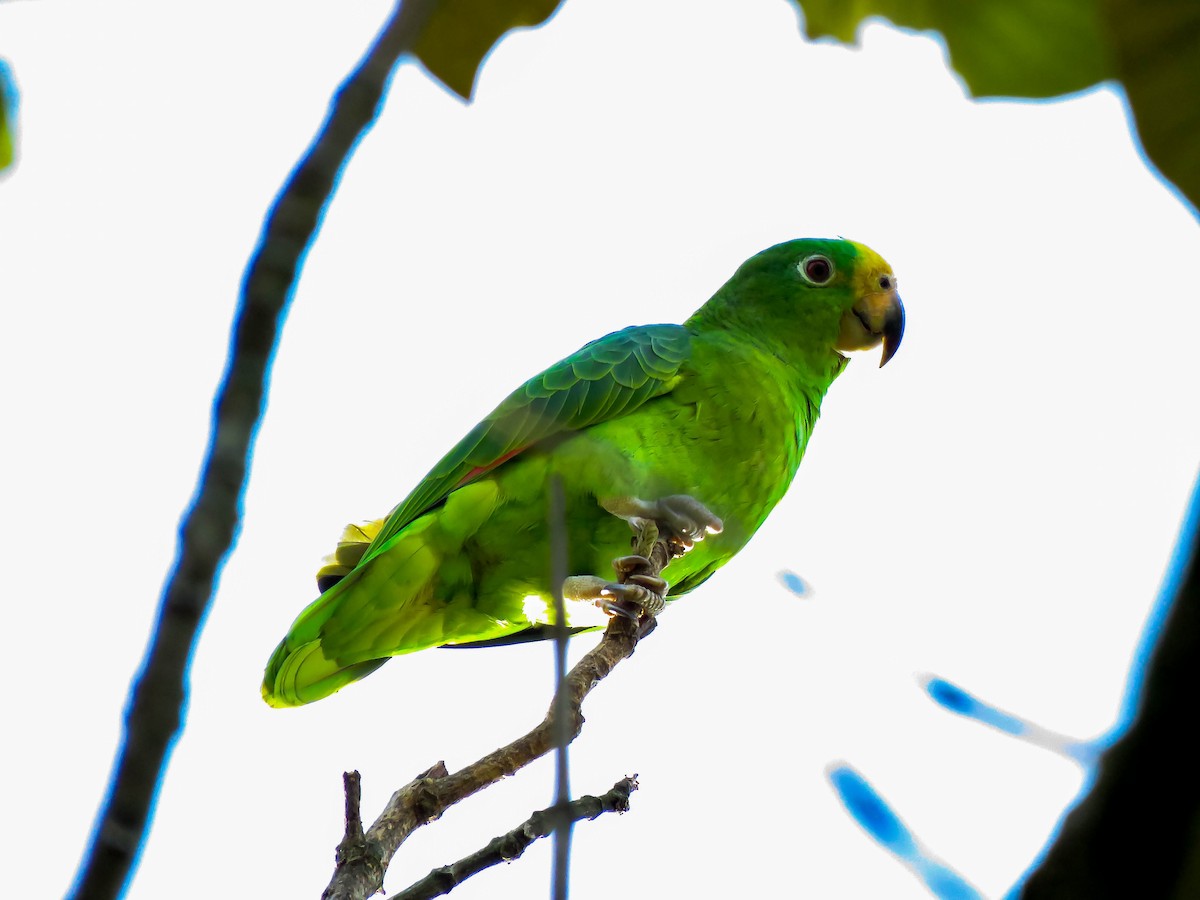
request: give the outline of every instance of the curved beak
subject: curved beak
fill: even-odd
[[[836,350],[865,350],[882,344],[881,367],[891,360],[899,348],[903,336],[905,321],[905,312],[897,292],[893,290],[873,292],[864,296],[843,314],[838,339],[835,345]]]
[[[882,344],[883,348],[880,363],[881,368],[895,355],[901,343],[905,325],[905,313],[903,305],[898,295],[893,292],[892,301],[885,312],[882,331],[883,337]]]

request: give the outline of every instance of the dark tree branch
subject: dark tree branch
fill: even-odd
[[[517,771],[554,749],[556,730],[560,721],[565,723],[569,743],[579,736],[583,727],[582,703],[591,690],[623,660],[632,654],[639,640],[652,630],[654,620],[640,622],[618,615],[610,621],[599,644],[570,670],[556,694],[544,719],[531,731],[453,774],[447,774],[443,763],[439,763],[393,794],[382,813],[359,840],[344,838],[338,849],[335,872],[321,900],[363,900],[382,890],[384,874],[395,852],[416,829],[438,818],[451,806]],[[657,575],[679,550],[668,535],[659,535],[652,524],[636,538],[634,550],[651,562],[642,572]]]
[[[1176,898],[1200,897],[1200,769],[1196,764],[1198,746],[1193,728],[1197,686],[1200,682],[1200,529],[1193,528],[1184,574],[1147,668],[1136,715],[1128,731],[1101,758],[1096,781],[1087,797],[1069,814],[1045,859],[1024,884],[1020,897],[1030,900],[1082,897],[1097,900],[1137,897]],[[1200,491],[1194,493],[1189,521],[1199,521]]]
[[[537,812],[515,829],[490,841],[485,847],[454,863],[434,870],[411,886],[393,895],[391,900],[428,900],[447,894],[468,878],[490,867],[519,858],[533,842],[548,835],[564,822],[572,824],[584,819],[593,820],[607,812],[625,813],[629,808],[630,794],[637,789],[637,776],[633,775],[618,781],[611,790],[600,796],[584,795],[561,808],[557,805]]]
[[[231,339],[229,361],[214,402],[210,440],[194,500],[183,518],[176,558],[161,596],[155,630],[127,704],[124,739],[118,751],[107,792],[71,894],[80,900],[110,900],[121,893],[144,841],[152,807],[167,764],[169,750],[180,732],[187,668],[211,598],[216,574],[231,546],[238,524],[251,447],[264,404],[267,377],[282,315],[305,252],[311,242],[340,171],[358,140],[377,115],[387,80],[399,57],[412,47],[432,7],[430,0],[408,0],[394,12],[354,73],[339,88],[323,126],[275,200],[245,274]]]

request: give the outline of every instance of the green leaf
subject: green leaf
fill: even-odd
[[[15,156],[15,145],[13,133],[13,124],[15,120],[17,93],[8,65],[4,60],[0,60],[0,173],[11,166]]]
[[[811,38],[830,37],[853,43],[858,26],[866,16],[881,16],[901,27],[942,32],[952,64],[975,96],[1009,96],[1045,98],[1081,90],[1115,75],[1103,17],[1094,0],[847,0],[797,0],[804,12],[806,34]]]
[[[1125,88],[1147,158],[1191,201],[1194,215],[1200,207],[1200,3],[1195,0],[843,0],[792,0],[803,9],[806,33],[810,38],[831,37],[850,43],[865,17],[880,16],[902,27],[936,30],[943,34],[951,63],[975,96],[1051,97],[1084,89],[1107,79],[1119,79]]]
[[[438,0],[415,46],[415,54],[432,75],[464,99],[470,99],[479,69],[485,57],[504,34],[515,28],[541,25],[556,11],[562,0]]]
[[[1200,3],[1164,0],[1103,0],[1110,32],[1114,37],[1115,57],[1120,77],[1126,89],[1145,153],[1164,175],[1190,199],[1194,209],[1200,207]]]

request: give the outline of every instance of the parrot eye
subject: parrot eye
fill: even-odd
[[[890,290],[894,288],[896,284],[894,277],[889,275],[882,275],[879,279],[879,287],[883,290]]]
[[[834,266],[831,260],[826,256],[817,254],[806,257],[799,262],[798,269],[804,280],[816,286],[826,285],[832,278],[834,273]]]

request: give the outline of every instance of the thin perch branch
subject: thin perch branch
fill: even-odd
[[[570,802],[569,755],[568,749],[571,738],[567,728],[568,713],[566,695],[561,689],[567,672],[567,647],[570,634],[567,622],[562,586],[568,575],[567,535],[564,491],[561,476],[555,473],[550,480],[550,496],[549,525],[552,577],[554,589],[555,618],[553,628],[554,639],[555,741],[555,793],[553,831],[552,900],[567,900],[569,888],[569,864],[573,822],[564,815]]]
[[[591,690],[623,660],[632,654],[639,640],[653,629],[653,619],[639,623],[618,615],[610,621],[599,644],[587,654],[569,671],[545,718],[530,732],[450,775],[440,763],[393,794],[384,810],[359,841],[342,840],[332,880],[322,895],[322,900],[364,900],[383,889],[383,877],[395,852],[417,828],[440,817],[446,809],[507,776],[511,776],[555,747],[556,724],[561,716],[570,742],[580,735],[583,726],[582,703]],[[634,552],[650,559],[646,574],[658,575],[674,555],[669,535],[660,535],[652,528],[642,531],[635,541]],[[560,702],[565,704],[566,714],[558,713]]]
[[[490,841],[485,847],[454,863],[434,870],[411,886],[391,896],[393,900],[430,900],[448,893],[468,878],[502,862],[509,862],[518,858],[538,839],[547,836],[563,822],[574,823],[584,819],[593,820],[607,812],[625,813],[629,808],[630,795],[638,786],[636,774],[618,781],[611,790],[600,796],[584,795],[561,808],[557,805],[537,812],[516,828]]]
[[[150,814],[173,744],[181,730],[186,678],[194,646],[209,607],[216,573],[232,545],[240,517],[239,506],[247,475],[249,455],[264,404],[268,374],[283,312],[305,253],[314,236],[339,173],[358,140],[378,114],[386,83],[400,56],[411,49],[431,9],[432,0],[406,0],[394,12],[356,70],[339,89],[322,128],[285,183],[268,214],[259,243],[247,267],[234,324],[228,365],[215,399],[210,439],[195,498],[183,518],[177,555],[161,597],[154,634],[130,692],[124,734],[94,830],[70,895],[78,900],[111,900],[122,892],[145,839]]]

